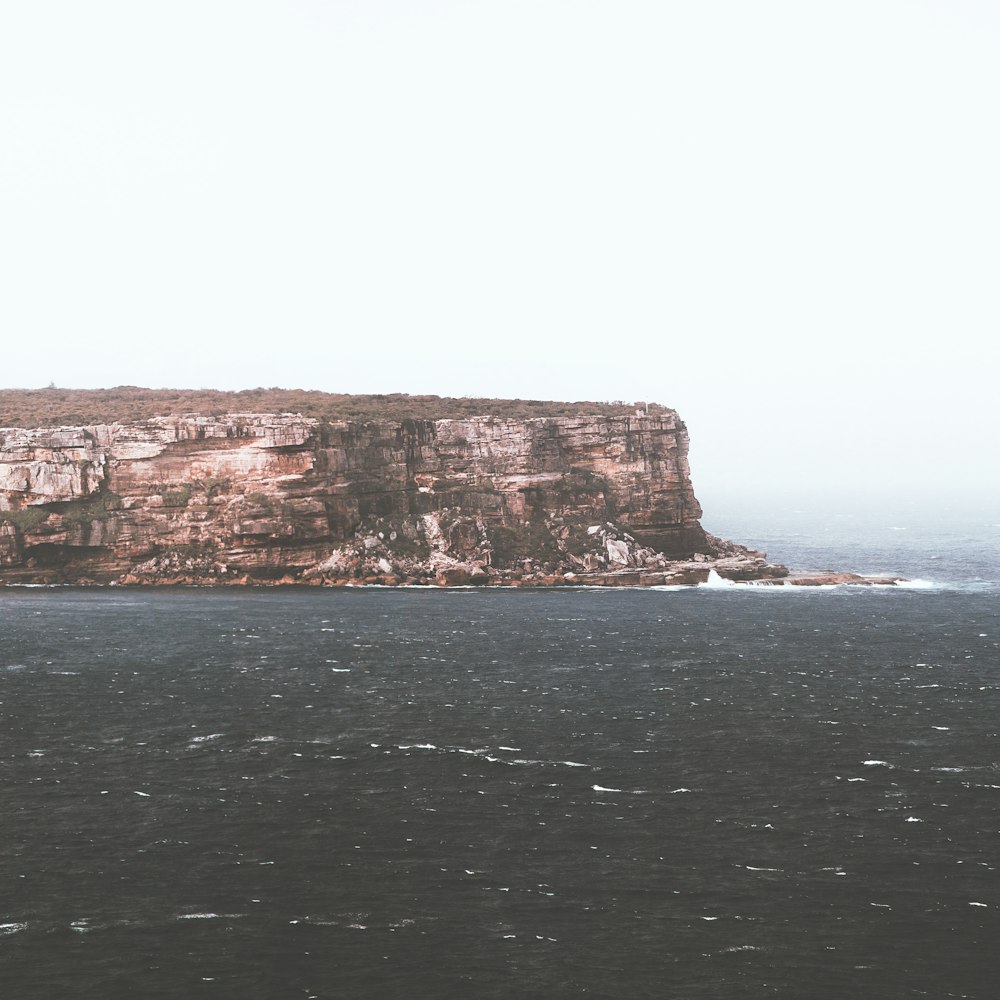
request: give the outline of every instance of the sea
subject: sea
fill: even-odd
[[[906,586],[806,588],[735,586],[632,590],[240,589],[0,589],[0,995],[4,1000],[253,998],[667,998],[997,998],[1000,989],[1000,508],[870,509],[862,514],[808,507],[732,508],[704,520],[710,531],[760,547],[791,566],[906,575]]]

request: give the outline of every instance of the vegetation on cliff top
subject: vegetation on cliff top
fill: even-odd
[[[323,420],[363,420],[442,419],[490,415],[521,419],[550,416],[618,416],[631,414],[645,403],[579,401],[567,402],[516,399],[462,398],[401,394],[355,395],[291,389],[259,388],[240,391],[151,389],[129,386],[108,389],[80,390],[50,387],[43,389],[0,389],[0,427],[68,426],[118,422],[136,422],[156,416],[190,413],[212,416],[230,412],[292,412]],[[661,412],[666,408],[650,403],[649,412]]]

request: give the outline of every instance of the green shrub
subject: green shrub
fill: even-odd
[[[274,500],[271,496],[257,492],[259,493],[255,493],[247,494],[244,499],[244,503],[262,513],[273,514],[276,512],[276,505]]]
[[[113,494],[95,494],[80,500],[70,502],[62,512],[62,528],[69,529],[90,524],[96,521],[105,522],[110,516],[110,511],[117,508],[120,503],[120,498]]]
[[[193,492],[193,487],[189,484],[183,484],[178,488],[169,490],[165,490],[162,494],[162,499],[165,506],[178,507],[186,506],[190,500]]]
[[[228,490],[231,485],[231,479],[222,477],[206,477],[197,481],[194,485],[205,492],[207,498],[211,498],[218,493]]]
[[[11,524],[22,534],[29,534],[46,521],[49,516],[50,512],[38,507],[30,507],[19,511],[0,511],[0,523],[6,522]]]

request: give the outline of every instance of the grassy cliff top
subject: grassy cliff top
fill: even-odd
[[[54,388],[36,389],[0,389],[0,427],[23,427],[66,426],[139,421],[156,416],[191,413],[209,416],[232,412],[293,412],[323,420],[442,419],[489,415],[521,419],[550,416],[598,416],[629,415],[644,404],[618,402],[564,402],[516,399],[460,398],[403,394],[355,395],[291,389],[259,388],[240,391],[151,389],[121,385],[112,389],[88,390]],[[663,412],[665,407],[650,403],[649,412]]]

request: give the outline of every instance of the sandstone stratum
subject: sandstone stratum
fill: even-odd
[[[390,417],[353,419],[285,412],[178,413],[64,426],[0,427],[0,584],[190,584],[634,586],[704,583],[713,571],[722,579],[778,582],[789,574],[759,553],[711,536],[700,527],[701,511],[689,478],[687,429],[673,410],[590,404],[578,415],[489,415],[436,418],[399,416],[399,405],[385,406]]]

